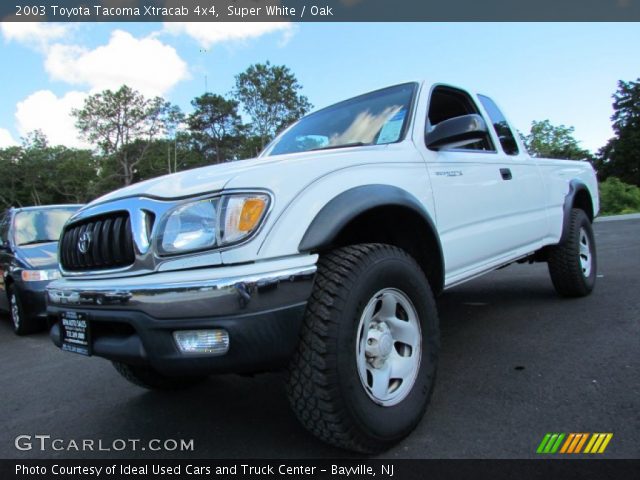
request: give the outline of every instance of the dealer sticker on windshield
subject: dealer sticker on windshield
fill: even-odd
[[[60,313],[60,326],[61,332],[62,350],[85,355],[91,355],[90,346],[89,322],[86,313],[70,311]]]

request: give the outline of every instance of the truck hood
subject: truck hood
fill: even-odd
[[[163,176],[145,181],[114,191],[95,200],[89,206],[127,197],[144,196],[168,200],[220,191],[226,187],[235,188],[271,188],[271,183],[285,180],[308,181],[329,171],[354,163],[366,163],[389,146],[366,146],[360,147],[298,153],[230,162],[203,167]],[[286,179],[282,174],[282,165],[287,162]],[[260,181],[256,184],[256,172],[260,171]],[[246,174],[247,184],[242,183]]]
[[[269,159],[253,159],[231,162],[213,165],[180,172],[151,179],[111,192],[95,200],[91,205],[133,196],[146,196],[169,199],[194,195],[222,190],[227,183],[242,171],[270,163]]]

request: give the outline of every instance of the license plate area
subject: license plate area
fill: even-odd
[[[88,356],[91,356],[91,346],[90,325],[87,314],[82,312],[69,311],[60,313],[60,324],[61,346],[62,350]]]

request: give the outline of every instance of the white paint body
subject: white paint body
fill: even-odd
[[[520,154],[513,156],[505,155],[492,127],[488,128],[497,152],[469,151],[433,151],[426,148],[424,138],[430,93],[435,84],[421,82],[406,138],[399,143],[307,152],[266,157],[200,168],[154,179],[108,194],[89,206],[131,196],[150,196],[166,199],[184,198],[231,189],[240,190],[265,189],[273,193],[273,203],[261,229],[249,242],[220,252],[184,256],[185,263],[176,259],[172,269],[182,269],[197,265],[229,265],[250,262],[259,262],[300,255],[298,247],[303,236],[319,211],[332,199],[351,188],[372,184],[389,185],[403,189],[420,201],[433,220],[442,245],[445,268],[445,288],[464,281],[559,241],[563,222],[563,205],[571,180],[577,179],[586,185],[593,201],[594,215],[599,209],[597,183],[594,170],[588,162],[531,158],[516,134]],[[499,168],[509,168],[513,174],[513,180],[504,181]],[[488,117],[476,95],[471,94],[484,118]],[[444,174],[455,171],[455,177]]]

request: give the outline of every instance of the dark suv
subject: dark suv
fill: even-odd
[[[35,331],[40,327],[44,327],[46,318],[45,289],[49,282],[59,277],[57,254],[57,243],[63,226],[67,220],[82,205],[53,205],[21,208],[12,208],[0,214],[0,310],[8,311],[16,334],[23,335]]]

